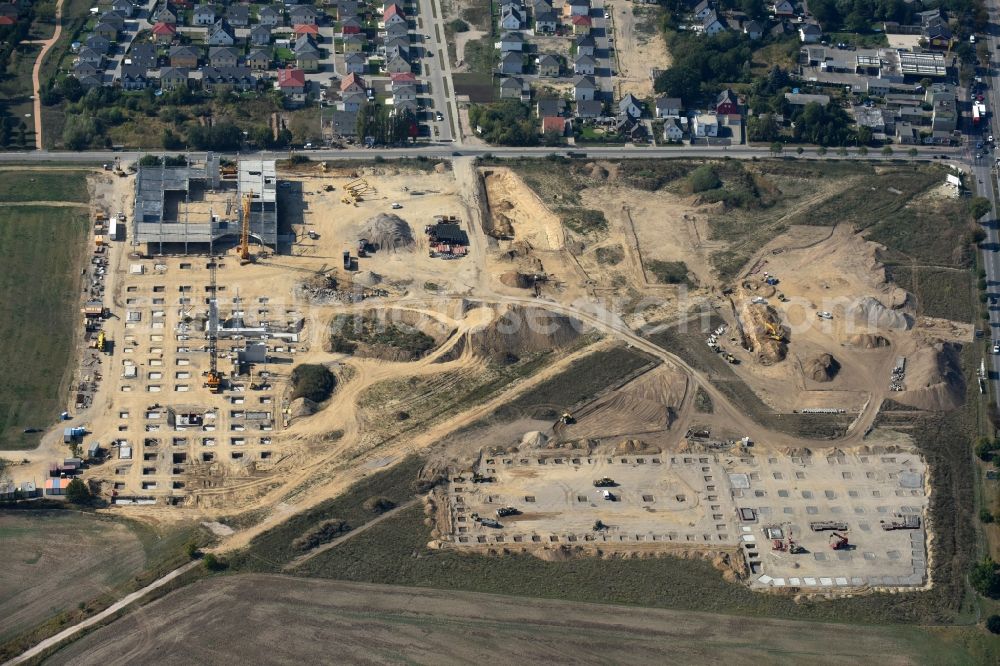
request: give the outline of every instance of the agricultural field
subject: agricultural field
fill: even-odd
[[[0,576],[0,644],[56,615],[70,610],[120,586],[143,569],[147,561],[143,543],[136,532],[123,523],[96,516],[66,512],[21,512],[0,513],[0,534],[5,560]]]
[[[64,404],[67,371],[72,355],[77,312],[79,265],[87,248],[84,241],[88,224],[86,208],[25,205],[0,206],[0,335],[4,341],[0,354],[0,364],[5,369],[0,381],[0,449],[32,448],[37,442],[37,435],[26,436],[21,431],[25,428],[42,428],[53,422]],[[70,202],[86,200],[86,184],[81,173],[47,175],[31,182],[27,177],[5,177],[0,188],[0,197],[5,201],[23,201],[32,197],[32,191],[49,193],[36,195]]]
[[[326,659],[331,645],[316,641],[317,634],[335,636],[338,660],[374,663],[471,663],[487,654],[504,662],[569,659],[582,664],[616,663],[626,653],[630,662],[662,662],[665,654],[678,663],[719,663],[739,660],[783,664],[861,662],[876,654],[887,664],[969,663],[990,655],[982,637],[966,630],[936,630],[930,633],[911,627],[864,627],[714,615],[389,586],[382,586],[259,575],[240,575],[203,580],[156,601],[140,612],[96,631],[51,656],[46,663],[69,664],[84,660],[115,664],[123,654],[131,660],[170,663],[214,663],[220,658],[218,632],[226,632],[226,661],[252,661],[265,650],[271,660],[291,663]],[[213,632],[204,631],[203,619],[213,617]]]

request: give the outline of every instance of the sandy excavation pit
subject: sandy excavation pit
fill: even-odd
[[[917,453],[860,451],[824,456],[745,453],[732,455],[655,453],[616,455],[579,451],[540,454],[520,452],[484,458],[471,470],[451,472],[439,526],[444,526],[442,541],[449,547],[464,549],[507,547],[533,549],[591,545],[607,551],[739,548],[746,560],[750,585],[768,587],[885,587],[922,586],[926,581],[925,532],[922,528],[927,502],[924,483],[925,465]],[[763,528],[779,526],[809,551],[798,555],[774,550]],[[845,550],[830,549],[830,531],[811,531],[811,522],[844,521],[851,546]],[[912,515],[921,519],[921,529],[882,530],[879,521]],[[500,517],[497,510],[512,506],[519,514]],[[595,487],[594,480],[612,478],[612,487]],[[595,530],[597,520],[606,527]]]

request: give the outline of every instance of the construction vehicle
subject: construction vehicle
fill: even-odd
[[[486,518],[480,520],[480,524],[485,527],[488,527],[498,529],[502,528],[503,526],[501,523],[495,520]]]
[[[739,362],[737,358],[730,352],[723,352],[722,355],[727,362],[731,364],[738,364]]]
[[[514,507],[511,506],[501,507],[502,508],[497,509],[496,514],[500,518],[520,514],[520,511]]]
[[[329,192],[336,190],[334,189],[336,188],[332,185],[329,185],[329,184],[324,187],[324,191]]]
[[[473,483],[491,483],[495,481],[495,477],[491,476],[487,476],[482,474],[478,472],[474,472],[472,480]]]
[[[343,253],[343,264],[344,270],[350,271],[352,267],[352,259],[349,251],[345,250]]]
[[[242,208],[242,218],[240,244],[238,249],[240,262],[241,266],[251,263],[251,258],[249,245],[251,208],[253,197],[253,192],[252,190],[243,197]]]
[[[836,521],[814,521],[810,523],[810,529],[815,532],[824,531],[846,531],[848,527],[847,523]]]
[[[93,345],[94,349],[100,352],[104,352],[106,345],[106,338],[105,333],[102,329],[98,334],[97,338]]]
[[[234,179],[238,176],[238,171],[236,166],[220,166],[220,174],[223,179]]]
[[[830,547],[834,550],[847,550],[850,546],[848,537],[838,532],[833,532],[831,535]]]
[[[307,231],[307,236],[312,240],[316,240],[319,238],[319,234],[312,230]]]
[[[791,554],[802,554],[806,552],[806,549],[793,540],[791,527],[789,525],[787,535],[787,551]]]
[[[595,487],[614,487],[618,484],[612,479],[608,477],[603,477],[592,482]]]
[[[778,342],[785,342],[783,331],[774,323],[764,320],[764,326],[767,332],[767,337]]]
[[[204,373],[205,378],[204,387],[216,394],[222,392],[222,377],[218,370],[218,348],[217,343],[218,321],[218,308],[216,295],[217,291],[217,262],[213,259],[211,263],[211,278],[210,282],[212,297],[209,303],[208,340],[208,348],[210,360],[210,369]]]
[[[576,420],[570,412],[564,412],[560,418],[560,422],[565,425],[568,425],[576,423]]]

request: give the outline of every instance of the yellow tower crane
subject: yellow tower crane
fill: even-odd
[[[241,265],[245,265],[251,262],[249,242],[250,230],[250,222],[251,206],[253,198],[253,192],[252,190],[244,196],[242,204],[242,223],[240,241],[238,251]]]

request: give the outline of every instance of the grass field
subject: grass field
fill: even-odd
[[[85,203],[89,200],[86,179],[88,170],[55,170],[51,171],[4,172],[0,180],[0,202],[8,203],[15,202],[46,201],[73,202]]]
[[[487,659],[501,663],[563,663],[586,664],[642,663],[699,664],[765,663],[769,664],[866,663],[875,655],[886,665],[929,663],[995,663],[996,649],[990,649],[984,634],[974,629],[937,629],[929,631],[908,627],[870,627],[775,620],[531,599],[506,596],[310,580],[264,575],[239,575],[202,580],[169,595],[57,652],[45,663],[60,664],[125,662],[138,663],[255,663],[264,655],[273,663],[303,663],[335,661],[342,663],[406,663],[469,664]],[[211,618],[211,631],[206,630],[205,618]]]
[[[86,249],[85,236],[88,222],[85,211],[72,208],[13,206],[0,208],[0,337],[4,342],[0,350],[0,450],[34,447],[39,435],[23,435],[24,427],[44,427],[55,420],[65,401],[63,384],[72,355],[77,313],[78,266]],[[63,175],[67,191],[77,191],[67,183],[76,179]],[[13,192],[21,191],[20,186],[7,184]]]
[[[890,266],[891,280],[917,297],[919,313],[927,316],[944,318],[962,322],[971,322],[976,308],[974,276],[970,270],[927,267],[916,267],[905,264]]]
[[[124,524],[90,515],[58,511],[45,513],[23,511],[0,513],[0,541],[4,554],[4,565],[0,569],[0,644],[57,614],[72,608],[124,583],[143,568],[146,558],[142,542],[137,534]]]

